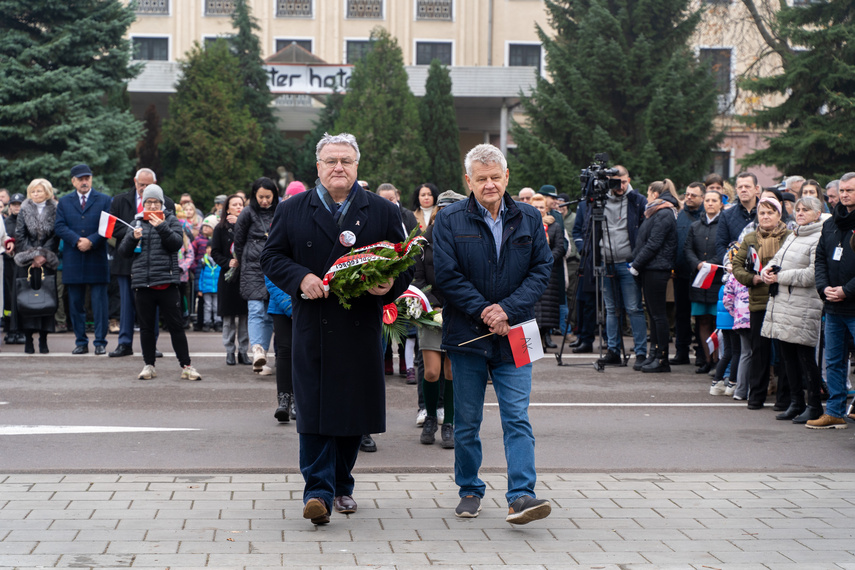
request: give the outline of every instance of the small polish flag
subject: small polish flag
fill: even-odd
[[[718,329],[711,334],[711,336],[706,340],[710,355],[717,354],[719,358],[723,357],[724,348],[723,343],[723,335],[722,331]]]
[[[108,239],[113,237],[114,229],[117,222],[123,223],[129,227],[133,227],[131,225],[116,217],[102,210],[100,217],[98,232],[100,235]]]
[[[709,289],[713,283],[718,270],[721,266],[704,262],[695,279],[692,285],[694,288]]]
[[[749,259],[752,264],[754,272],[759,275],[763,268],[762,264],[760,260],[759,255],[753,246],[749,246]]]
[[[540,339],[540,335],[536,320],[533,319],[509,328],[508,336],[515,364],[517,368],[521,367],[544,357],[544,354]]]

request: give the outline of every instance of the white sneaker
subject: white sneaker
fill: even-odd
[[[724,396],[733,396],[736,387],[736,383],[728,381],[726,385],[725,392]]]
[[[138,379],[148,380],[156,377],[157,376],[154,365],[145,365],[144,367],[138,376]]]
[[[417,416],[416,423],[417,427],[422,427],[424,423],[427,416],[427,413],[426,409],[420,409]]]
[[[199,374],[193,366],[189,365],[183,368],[181,375],[181,379],[185,379],[189,380],[198,381],[202,379],[201,375]]]
[[[273,368],[270,367],[266,365],[262,365],[261,370],[254,372],[257,374],[261,376],[268,376],[273,374]]]
[[[439,408],[437,411],[437,421],[440,426],[444,423],[445,415],[444,408]]]
[[[709,390],[709,394],[715,396],[720,396],[725,395],[726,388],[726,384],[724,380],[718,380],[720,381],[713,380]]]
[[[267,363],[266,352],[260,344],[256,344],[251,347],[252,353],[252,361],[253,371],[260,372],[265,364]]]

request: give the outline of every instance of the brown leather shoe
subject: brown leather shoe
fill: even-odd
[[[330,521],[329,512],[324,502],[318,498],[310,498],[306,503],[304,507],[303,516],[306,519],[310,519],[313,524],[317,525],[328,524]]]
[[[344,514],[351,514],[357,512],[357,504],[351,496],[336,496],[334,499],[334,511]]]

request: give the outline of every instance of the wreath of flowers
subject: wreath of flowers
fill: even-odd
[[[349,254],[337,259],[323,278],[324,286],[337,296],[341,305],[348,310],[351,306],[349,300],[364,294],[371,288],[386,283],[414,264],[417,256],[422,253],[422,245],[426,240],[421,236],[417,236],[417,227],[410,234],[405,242],[395,244],[385,241],[351,250]]]
[[[402,342],[407,336],[407,330],[410,326],[425,327],[442,327],[442,319],[440,311],[433,309],[422,291],[411,285],[394,303],[386,304],[383,309],[383,318],[382,331],[384,336],[393,346]]]

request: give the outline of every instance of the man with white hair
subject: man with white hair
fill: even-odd
[[[515,524],[523,524],[546,517],[551,511],[550,503],[535,496],[534,436],[528,417],[532,364],[515,365],[508,337],[510,327],[534,319],[534,306],[545,290],[553,267],[553,257],[546,238],[540,213],[533,207],[513,200],[506,192],[509,176],[506,159],[499,149],[489,144],[481,144],[470,150],[465,159],[466,180],[471,192],[469,198],[446,207],[437,214],[433,232],[434,264],[437,286],[445,296],[442,349],[446,350],[451,360],[454,381],[455,429],[455,480],[459,488],[460,501],[454,514],[459,517],[472,518],[478,515],[486,489],[484,482],[478,477],[482,456],[479,434],[487,382],[492,379],[502,421],[508,472],[508,488],[505,495],[510,509],[505,521]]]
[[[118,346],[109,353],[109,357],[120,357],[133,355],[133,342],[136,314],[134,292],[131,286],[131,273],[132,259],[115,254],[111,263],[111,275],[115,275],[119,286],[120,306]],[[143,207],[142,194],[146,187],[157,182],[156,173],[148,168],[142,168],[135,173],[134,180],[134,188],[114,197],[111,206],[110,213],[126,223],[134,225],[136,215],[142,215]],[[113,235],[117,244],[121,242],[129,228],[125,224],[117,223],[114,227]],[[174,211],[174,202],[169,198],[165,196],[163,207],[165,211]],[[156,328],[155,333],[156,339],[160,329]]]
[[[278,287],[291,296],[293,304],[293,387],[297,410],[297,428],[300,443],[299,464],[305,483],[303,517],[317,525],[329,523],[331,510],[344,514],[356,513],[357,505],[353,498],[354,482],[351,472],[356,462],[363,434],[385,433],[385,380],[381,337],[382,309],[407,289],[414,272],[412,268],[350,300],[351,308],[345,309],[323,284],[323,277],[337,259],[352,250],[385,241],[397,243],[405,239],[399,210],[393,203],[363,189],[357,182],[357,171],[360,155],[356,139],[350,133],[325,134],[316,147],[319,184],[313,189],[293,196],[277,208],[260,261],[265,275]]]

